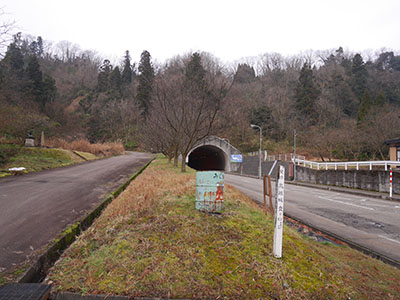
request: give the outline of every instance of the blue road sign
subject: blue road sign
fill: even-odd
[[[241,163],[243,162],[243,158],[242,155],[238,154],[231,154],[231,162]]]

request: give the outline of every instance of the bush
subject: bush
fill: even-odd
[[[22,146],[11,144],[0,144],[0,165],[5,165],[9,160],[11,158],[14,156],[20,151],[21,147]]]
[[[128,142],[124,144],[124,148],[127,150],[131,150],[132,151],[136,150],[139,146],[139,142],[135,141],[128,141]]]

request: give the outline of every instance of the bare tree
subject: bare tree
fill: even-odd
[[[12,40],[12,34],[16,27],[15,25],[15,21],[8,20],[4,19],[6,18],[6,14],[3,8],[0,8],[0,57],[4,57],[4,52],[7,47],[7,46]]]
[[[164,147],[163,152],[174,157],[174,166],[178,165],[178,156],[182,154],[182,172],[185,172],[185,160],[188,153],[197,142],[209,135],[214,126],[221,102],[229,90],[231,80],[224,73],[218,63],[209,56],[194,53],[188,57],[177,57],[169,62],[156,76],[153,102],[151,106],[150,117],[146,124],[154,129],[153,136],[162,137],[157,139],[160,146]]]

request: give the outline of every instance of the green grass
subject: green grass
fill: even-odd
[[[224,212],[219,215],[206,214],[195,210],[195,181],[193,171],[183,174],[169,165],[165,159],[156,159],[118,198],[113,201],[89,229],[77,239],[52,269],[47,279],[55,285],[56,290],[89,293],[115,294],[145,297],[248,299],[397,299],[400,295],[400,270],[373,259],[345,246],[336,246],[329,243],[321,243],[308,239],[289,227],[284,227],[283,259],[275,259],[272,254],[273,220],[249,199],[232,187],[226,186],[224,193]]]
[[[11,173],[7,169],[15,167],[25,167],[27,170],[23,173],[28,173],[40,171],[73,164],[81,162],[86,160],[79,157],[69,150],[40,148],[28,148],[15,145],[0,145],[0,152],[2,155],[2,159],[0,162],[0,177],[11,175]],[[79,152],[79,154],[89,160],[97,159],[96,156],[89,153]]]

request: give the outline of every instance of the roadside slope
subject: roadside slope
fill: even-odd
[[[268,298],[291,299],[399,299],[400,289],[397,283],[400,278],[399,270],[344,246],[317,242],[301,235],[289,227],[284,227],[283,259],[277,260],[272,255],[273,220],[248,198],[230,186],[226,186],[224,197],[226,206],[222,215],[205,214],[194,209],[195,181],[194,172],[183,174],[169,165],[166,160],[156,160],[118,198],[113,201],[95,222],[65,253],[50,272],[46,282],[53,284],[55,291],[72,291],[85,294],[113,294],[146,297],[187,298],[216,298],[220,297],[249,299]]]

